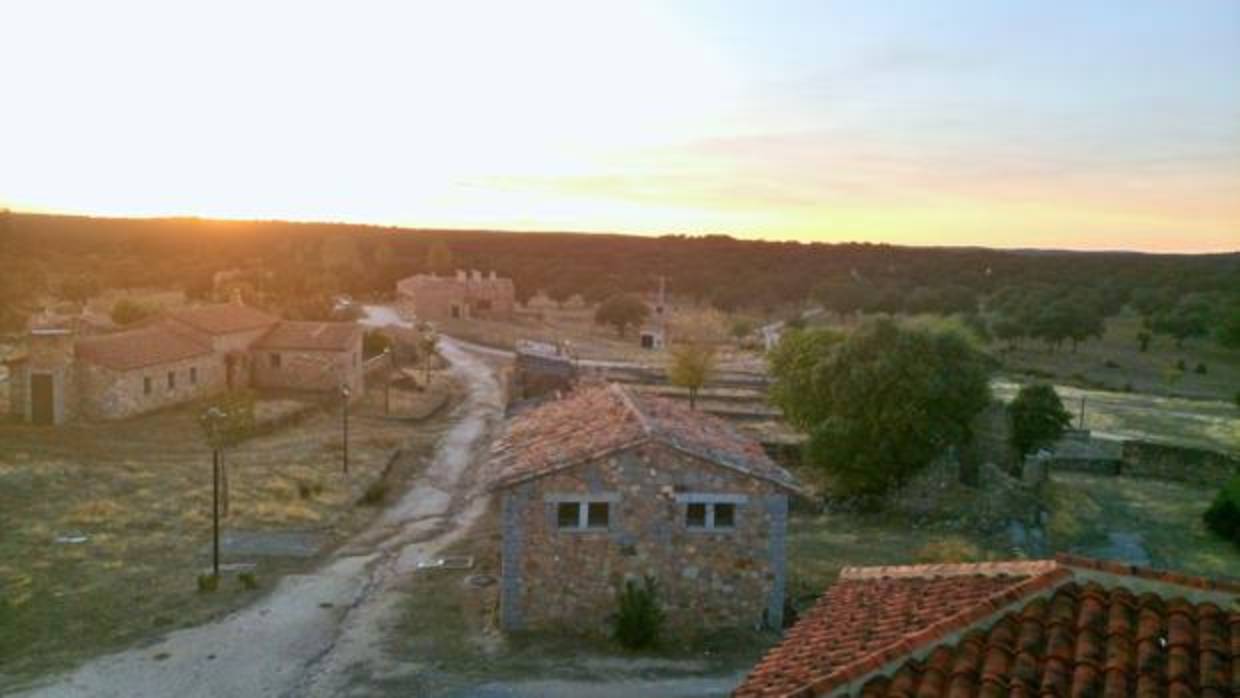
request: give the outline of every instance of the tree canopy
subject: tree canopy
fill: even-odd
[[[990,402],[989,363],[960,333],[905,326],[884,317],[866,322],[845,338],[818,331],[790,332],[771,355],[771,369],[776,381],[770,397],[793,423],[810,431],[805,453],[807,462],[823,469],[835,488],[844,495],[877,495],[899,485],[952,446],[965,445],[972,439],[971,422]]]
[[[715,369],[716,352],[713,346],[702,342],[687,342],[674,345],[671,351],[671,362],[668,369],[668,377],[671,384],[688,389],[691,409],[695,409],[697,393],[710,379]]]
[[[624,337],[628,328],[640,325],[649,315],[649,308],[640,298],[631,294],[617,294],[602,302],[595,311],[595,320],[596,324],[613,326],[620,337]]]
[[[1053,386],[1045,384],[1032,384],[1023,386],[1008,407],[1012,423],[1011,442],[1021,456],[1025,456],[1058,440],[1071,423],[1071,414],[1066,410]]]

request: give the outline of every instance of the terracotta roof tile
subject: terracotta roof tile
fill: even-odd
[[[331,351],[347,351],[354,348],[362,331],[360,326],[353,322],[326,322],[282,321],[277,324],[269,331],[253,344],[254,348],[263,349],[297,349]]]
[[[1218,696],[1240,695],[1240,611],[1225,609],[1240,591],[1238,584],[1062,555],[1054,561],[846,569],[818,603],[755,668],[734,695],[747,697],[852,694],[872,697],[953,696]]]
[[[757,443],[741,435],[723,420],[666,399],[637,395],[618,385],[595,385],[580,388],[562,399],[549,402],[517,415],[508,422],[504,434],[493,444],[492,457],[500,470],[492,486],[501,487],[543,476],[592,459],[649,441],[657,441],[728,468],[796,490],[800,487],[787,471],[773,463]]]
[[[116,370],[129,370],[178,361],[211,354],[211,348],[182,332],[175,331],[165,324],[160,323],[137,329],[110,334],[79,338],[75,346],[76,358]]]
[[[279,322],[279,318],[254,308],[238,303],[219,303],[180,309],[167,313],[167,317],[185,324],[199,331],[209,334],[226,334],[268,327]]]

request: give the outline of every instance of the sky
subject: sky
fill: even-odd
[[[978,0],[732,1],[312,2],[8,0],[0,8],[0,205],[14,210],[132,216],[189,215],[208,217],[345,221],[426,227],[720,234],[747,238],[1192,252],[1240,250],[1240,3],[1233,0]]]

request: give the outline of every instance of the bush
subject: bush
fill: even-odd
[[[200,574],[197,579],[198,593],[211,593],[217,591],[219,583],[219,579],[217,575],[213,574]]]
[[[123,326],[133,324],[149,317],[155,312],[147,306],[129,299],[121,299],[114,304],[110,314],[111,319],[115,324]]]
[[[1120,368],[1120,364],[1111,359],[1107,359],[1104,363],[1104,367],[1112,369],[1116,369]]]
[[[238,575],[238,580],[243,588],[246,590],[254,590],[258,589],[259,585],[256,574],[252,572],[243,572]]]
[[[322,493],[323,491],[323,485],[319,482],[312,482],[298,481],[297,484],[298,493],[301,499],[309,499]]]
[[[1208,374],[1208,367],[1203,363],[1198,363],[1195,369],[1195,373],[1202,375]]]
[[[1218,535],[1240,546],[1240,475],[1236,475],[1224,486],[1203,516],[1203,520],[1208,528]]]
[[[976,545],[964,538],[957,536],[949,536],[939,540],[928,542],[917,551],[915,555],[917,561],[923,563],[934,564],[979,562],[986,559],[984,552]]]
[[[645,576],[640,587],[631,580],[627,580],[623,589],[618,596],[619,609],[613,620],[613,639],[628,649],[638,649],[656,646],[661,636],[665,616],[658,603],[658,595],[656,582],[651,576]]]
[[[1175,367],[1178,371],[1183,372],[1187,371],[1187,365],[1184,359],[1179,359],[1176,364]]]

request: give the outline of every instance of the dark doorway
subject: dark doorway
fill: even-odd
[[[453,319],[459,319],[461,316],[460,307],[457,305],[452,305],[451,310],[451,315]]]
[[[31,422],[38,425],[50,425],[54,423],[54,397],[52,376],[47,374],[32,374],[30,378]]]
[[[643,334],[640,339],[641,347],[645,349],[654,349],[654,336],[650,334]]]

